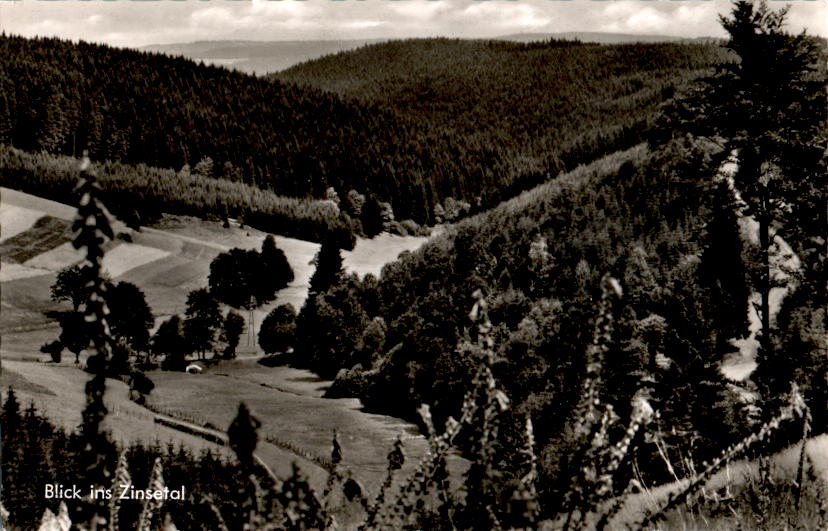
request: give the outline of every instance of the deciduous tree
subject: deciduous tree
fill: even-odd
[[[231,310],[227,314],[224,320],[221,337],[222,341],[226,343],[224,353],[224,357],[229,358],[235,357],[240,338],[245,329],[245,321],[243,317],[236,312]]]
[[[149,331],[154,324],[154,317],[150,308],[146,301],[144,293],[134,284],[122,281],[110,286],[107,291],[107,303],[110,309],[109,324],[113,336],[123,338],[132,349],[139,351],[145,351],[149,346]]]
[[[186,363],[185,356],[189,352],[188,345],[183,333],[183,327],[181,319],[178,315],[173,315],[161,324],[155,334],[152,341],[152,352],[156,355],[164,355],[165,358],[162,363],[162,367],[166,370],[183,370]]]
[[[89,279],[89,270],[79,265],[75,265],[63,269],[58,272],[55,282],[51,285],[51,297],[55,302],[66,301],[71,303],[75,311],[79,310],[80,305],[86,298],[85,287]]]
[[[193,291],[187,296],[186,317],[184,324],[184,335],[191,351],[197,352],[203,360],[205,352],[210,350],[214,347],[216,334],[222,325],[223,321],[218,302],[206,288],[202,288]]]
[[[273,309],[267,316],[262,323],[258,337],[259,345],[266,353],[285,352],[293,344],[296,325],[296,312],[294,308],[291,304],[283,304]]]

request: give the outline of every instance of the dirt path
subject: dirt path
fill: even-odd
[[[738,348],[738,352],[728,356],[722,363],[722,372],[729,378],[739,381],[747,379],[756,367],[756,355],[759,345],[757,337],[761,330],[761,317],[758,309],[761,305],[761,294],[753,291],[748,300],[749,334],[747,338],[732,341],[733,345]],[[800,269],[800,260],[783,238],[773,233],[770,252],[772,281],[783,286],[771,288],[769,297],[770,311],[770,321],[772,325],[785,297],[797,287],[792,273]],[[735,149],[719,171],[720,178],[725,179],[728,184],[737,204],[740,230],[744,243],[755,246],[759,245],[759,224],[753,217],[743,213],[747,206],[735,186],[734,177],[738,169],[738,157]]]

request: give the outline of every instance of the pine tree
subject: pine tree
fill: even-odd
[[[332,238],[326,238],[322,243],[316,258],[316,268],[310,280],[309,291],[309,296],[323,293],[339,282],[344,272],[342,259],[339,246]]]

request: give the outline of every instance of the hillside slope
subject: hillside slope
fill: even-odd
[[[661,416],[652,429],[660,431],[678,475],[690,473],[678,452],[692,438],[694,460],[708,460],[748,431],[752,405],[744,400],[751,385],[727,381],[721,371],[722,361],[739,349],[730,340],[747,333],[748,292],[744,261],[753,249],[731,243],[739,240],[738,225],[720,220],[730,196],[713,184],[723,155],[709,144],[676,140],[659,148],[641,146],[597,160],[464,221],[387,268],[376,286],[340,285],[318,299],[316,313],[309,311],[299,317],[300,359],[311,359],[311,370],[337,377],[336,396],[358,396],[374,410],[412,418],[418,404],[429,403],[436,417],[458,416],[464,393],[473,376],[475,327],[469,312],[482,292],[488,305],[496,358],[493,373],[511,400],[512,420],[518,425],[525,414],[536,420],[535,437],[546,458],[549,500],[553,500],[567,462],[566,442],[591,349],[599,342],[607,343],[600,395],[623,420],[631,413],[630,399],[641,391]],[[639,455],[642,472],[655,482],[670,480],[654,446]],[[372,337],[377,316],[386,325],[367,356],[361,344],[343,346],[341,337]],[[604,306],[605,275],[614,277],[623,296],[609,306]],[[818,345],[818,326],[792,323],[799,334]],[[822,390],[816,385],[806,393],[806,399],[818,405]],[[348,307],[348,314],[337,315],[329,308]],[[728,420],[710,424],[711,415]],[[350,317],[361,312],[367,317],[360,321]],[[504,448],[504,461],[515,458]],[[323,326],[328,335],[313,334]],[[594,327],[607,326],[594,336]]]
[[[656,115],[658,107],[679,86],[727,58],[723,50],[716,46],[668,43],[612,45],[581,44],[569,41],[521,43],[500,41],[424,39],[381,43],[311,61],[273,75],[273,79],[322,89],[394,112],[429,126],[440,143],[457,137],[483,155],[482,179],[468,170],[464,176],[438,176],[439,196],[483,194],[489,206],[564,170],[638,143]],[[462,167],[473,168],[477,162],[466,157]],[[480,179],[481,186],[470,183]]]

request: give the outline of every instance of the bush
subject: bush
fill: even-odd
[[[59,363],[62,361],[62,357],[63,345],[58,339],[49,343],[43,345],[40,349],[41,352],[49,354],[52,362],[55,363]]]
[[[261,325],[258,336],[259,345],[266,353],[271,354],[278,352],[285,352],[292,346],[294,339],[296,324],[296,312],[291,304],[284,304],[275,308],[266,316]]]

